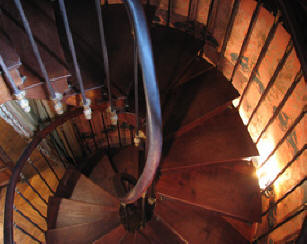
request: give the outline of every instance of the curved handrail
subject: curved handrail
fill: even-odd
[[[151,184],[160,161],[162,146],[162,123],[159,91],[157,84],[151,43],[145,15],[141,3],[137,0],[126,0],[125,3],[126,3],[133,22],[139,54],[139,58],[142,69],[145,96],[147,113],[147,148],[148,150],[146,162],[143,172],[135,186],[126,196],[120,199],[125,204],[131,203],[142,197],[143,194]],[[46,136],[57,127],[74,117],[78,116],[82,114],[82,110],[80,109],[69,112],[64,115],[59,117],[48,126],[37,133],[35,137],[27,147],[17,162],[12,175],[7,189],[5,205],[5,211],[4,216],[5,220],[4,233],[4,239],[5,243],[13,244],[13,206],[15,194],[15,190],[18,179],[22,169],[33,151]],[[92,110],[101,110],[102,106],[93,106]]]
[[[37,133],[30,143],[28,145],[18,160],[13,170],[7,190],[6,195],[4,217],[4,243],[12,244],[14,243],[13,234],[13,206],[15,195],[15,189],[22,169],[30,156],[35,149],[46,136],[52,131],[69,120],[82,114],[82,109],[78,109],[65,113],[64,115],[60,116],[46,127]],[[92,106],[93,111],[105,110],[107,107],[107,105],[103,105],[99,106]]]
[[[140,63],[142,70],[143,81],[147,113],[147,137],[148,142],[147,146],[148,150],[145,166],[143,172],[134,188],[124,197],[119,200],[124,203],[131,203],[140,198],[150,185],[152,182],[160,161],[162,146],[162,125],[160,101],[159,91],[158,89],[153,58],[152,47],[149,33],[143,8],[139,0],[124,0],[127,6],[132,19],[136,38]]]

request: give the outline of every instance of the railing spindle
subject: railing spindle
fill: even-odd
[[[262,103],[268,94],[270,90],[273,86],[275,82],[278,75],[284,66],[284,65],[286,62],[286,61],[293,49],[293,44],[292,40],[290,40],[287,46],[283,56],[281,60],[279,62],[266,88],[262,94],[259,100],[250,117],[246,126],[249,127],[250,124],[252,120],[259,108]]]
[[[256,62],[256,63],[253,68],[250,76],[246,86],[243,91],[241,95],[240,100],[238,105],[238,109],[240,109],[241,106],[244,98],[252,83],[257,73],[259,67],[262,62],[263,58],[264,58],[270,44],[276,32],[278,26],[280,22],[280,17],[281,16],[277,15],[274,20],[274,22],[270,30],[263,46]]]
[[[15,191],[28,205],[44,219],[47,221],[47,217],[42,214],[31,202],[31,201],[24,196],[18,189],[16,186]]]
[[[105,122],[104,116],[103,112],[99,113],[101,114],[102,121],[105,135],[107,142],[108,151],[110,148],[110,143],[108,134],[107,129]]]
[[[48,205],[47,201],[42,197],[40,193],[36,190],[26,177],[21,173],[20,174],[21,179],[32,189],[32,191],[47,205]]]
[[[28,236],[33,240],[41,244],[43,243],[40,241],[31,234],[15,223],[12,225],[17,229],[19,230],[24,234]]]
[[[22,91],[18,89],[3,59],[1,55],[0,56],[0,64],[1,68],[3,71],[6,78],[7,83],[8,82],[11,89],[14,95],[22,109],[26,112],[30,112],[31,109],[29,105],[29,102],[25,97],[26,94],[24,90]]]
[[[29,222],[43,233],[47,232],[46,231],[42,229],[39,225],[32,220],[31,219],[31,218],[26,215],[20,210],[15,207],[17,206],[13,206],[14,211],[17,213]]]
[[[251,35],[254,29],[255,24],[257,21],[259,14],[261,8],[263,4],[262,0],[259,0],[257,3],[256,7],[251,18],[247,33],[246,34],[243,41],[238,58],[236,61],[234,68],[232,72],[231,79],[230,79],[232,83],[235,74],[239,65],[240,64],[246,49],[248,44],[250,40]]]
[[[43,62],[38,48],[33,36],[30,25],[26,17],[21,3],[20,0],[14,0],[16,6],[18,10],[20,16],[22,20],[23,24],[24,27],[28,37],[35,57],[38,63],[41,72],[47,85],[47,87],[49,94],[51,98],[54,103],[54,107],[55,111],[59,114],[63,114],[63,106],[61,102],[62,98],[62,96],[60,93],[56,93],[53,88],[50,80],[45,66]]]
[[[52,194],[56,194],[55,193],[44,177],[42,176],[38,168],[35,166],[33,161],[29,158],[28,161],[29,163],[36,172],[40,178],[44,183]]]
[[[76,168],[77,166],[77,164],[76,157],[73,150],[72,149],[67,137],[67,136],[63,128],[61,128],[61,131],[64,138],[65,143],[64,146],[65,148],[65,144],[66,144],[72,156],[72,162]]]
[[[110,78],[109,63],[108,56],[108,52],[105,37],[103,22],[101,10],[101,5],[100,0],[95,0],[95,4],[98,22],[99,27],[100,41],[104,66],[105,73],[107,86],[108,92],[108,97],[111,109],[111,111],[113,111],[112,96],[111,91]]]
[[[297,85],[300,81],[302,77],[302,70],[300,69],[296,75],[294,80],[290,87],[288,89],[285,95],[282,100],[274,111],[273,115],[272,116],[267,123],[265,127],[260,134],[257,139],[255,144],[258,144],[261,138],[266,131],[273,122],[278,115],[288,99],[290,97]]]
[[[291,126],[288,129],[284,135],[279,141],[276,145],[272,152],[271,152],[261,164],[258,168],[260,168],[264,166],[274,154],[287,138],[295,128],[298,123],[303,119],[307,111],[307,104],[303,109],[303,110],[295,120]]]
[[[93,140],[95,147],[96,151],[98,148],[98,144],[97,146],[96,138],[94,130],[92,123],[92,120],[88,120],[89,125],[90,127],[91,133],[91,137]]]
[[[50,163],[47,157],[43,151],[42,148],[39,148],[40,153],[46,162],[49,168],[53,174],[56,178],[59,183],[60,179],[56,172]]]
[[[83,112],[85,116],[86,119],[90,120],[92,112],[90,106],[90,99],[87,99],[85,93],[82,77],[79,65],[77,59],[76,53],[72,36],[67,16],[64,0],[59,0],[59,3],[60,11],[62,15],[64,25],[69,46],[69,47],[73,61],[74,68],[76,76],[76,78],[78,82],[81,93],[83,105]]]

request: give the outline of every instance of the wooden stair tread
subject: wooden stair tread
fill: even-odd
[[[133,146],[128,146],[128,147],[121,149],[119,153],[116,154],[112,157],[113,161],[117,168],[119,173],[126,173],[133,176],[137,179],[138,177],[138,155],[139,151],[137,147]]]
[[[239,220],[230,217],[224,216],[223,215],[223,219],[233,226],[232,227],[238,231],[245,239],[251,242],[252,242],[253,239],[256,233],[257,227],[257,223],[249,223],[243,222]]]
[[[178,72],[178,70],[193,58],[201,47],[202,46],[202,42],[187,34],[181,31],[164,26],[156,26],[151,29],[151,36],[153,45],[154,57],[157,75],[160,91],[160,93],[164,93]]]
[[[77,201],[69,199],[53,197],[50,197],[48,203],[48,210],[47,217],[48,229],[60,228],[73,225],[94,222],[103,219],[107,222],[113,220],[114,216],[118,215],[118,207],[107,207],[102,205],[90,204],[85,202]]]
[[[178,137],[176,137],[170,142],[165,142],[164,155],[161,162],[162,166],[162,169],[190,166],[194,164],[211,164],[219,162],[241,160],[245,158],[258,155],[257,149],[252,140],[237,111],[233,109],[227,109],[222,113],[204,122],[203,125],[197,127]]]
[[[119,225],[119,226],[115,228],[108,233],[107,233],[99,239],[94,242],[93,244],[100,244],[121,243],[121,241],[124,237],[126,233],[126,231],[123,226],[124,225]]]
[[[21,65],[21,61],[19,56],[14,49],[10,41],[7,37],[5,33],[2,33],[0,30],[0,54],[2,57],[4,61],[4,62],[9,70],[17,68]],[[3,28],[2,25],[1,20],[0,23],[0,27]]]
[[[72,169],[67,169],[58,187],[55,196],[63,198],[69,198],[73,200],[81,201],[94,204],[100,204],[106,206],[115,207],[119,206],[119,200],[106,191],[91,180],[78,172]]]
[[[219,216],[198,207],[186,204],[175,200],[166,199],[164,200],[158,200],[155,212],[158,218],[165,222],[176,232],[180,235],[182,239],[189,243],[201,244],[202,243],[234,244],[241,243],[239,244],[250,243],[243,237],[228,223]]]
[[[156,187],[157,191],[160,194],[191,204],[213,211],[245,221],[250,223],[261,220],[261,197],[258,182],[256,175],[250,175],[244,174],[222,167],[215,165],[192,168],[176,169],[163,172],[162,173]]]
[[[114,186],[114,180],[113,182],[114,177],[116,174],[111,166],[109,159],[107,155],[104,155],[103,157],[96,166],[92,172],[90,176],[90,179],[98,185],[102,187],[102,188],[106,190],[114,196],[118,196]]]
[[[120,243],[123,244],[135,244],[136,238],[136,234],[138,233],[133,233],[127,232],[123,239],[122,239]]]
[[[180,78],[176,85],[181,85],[186,82],[195,78],[200,75],[205,73],[212,69],[214,66],[202,58],[198,57],[195,57],[192,62],[187,69]]]
[[[69,243],[78,244],[87,244],[93,242],[98,239],[106,233],[107,233],[114,228],[119,225],[120,221],[118,215],[113,217],[111,221],[106,222],[105,219],[102,219],[94,222],[74,225],[66,227],[59,228],[48,230],[46,233],[46,242],[49,244],[61,244],[61,243],[65,244]]]
[[[171,244],[180,243],[184,243],[186,242],[179,237],[173,230],[157,217],[153,215],[153,218],[147,224],[145,228],[140,231],[142,233],[149,238],[150,242],[148,243],[166,243],[164,244],[173,243]]]
[[[227,106],[231,105],[232,101],[239,96],[238,92],[224,76],[221,72],[211,69],[211,70],[200,76],[183,84],[170,93],[165,107],[163,112],[164,116],[164,127],[165,135],[170,135],[174,133],[181,133],[190,130],[198,125],[201,125],[206,120],[214,116],[227,108]]]
[[[95,204],[101,204],[101,205],[114,207],[115,206],[119,206],[119,200],[103,189],[88,178],[82,175],[81,175],[74,189],[70,198],[70,199],[82,201]]]
[[[66,67],[66,62],[58,34],[52,3],[45,1],[34,0],[30,2],[24,1],[22,4],[27,18],[29,22],[44,64],[45,64],[48,75],[56,91],[62,93],[68,89],[67,79],[70,75]],[[2,1],[1,5],[2,11],[2,19],[5,33],[13,40],[16,50],[22,61],[22,66],[20,66],[20,72],[27,77],[26,82],[20,87],[26,89],[27,89],[27,97],[44,99],[49,96],[42,85],[44,81],[38,64],[33,53],[29,40],[24,31],[22,23],[17,10],[13,2],[11,1]],[[38,85],[35,87],[32,85]]]

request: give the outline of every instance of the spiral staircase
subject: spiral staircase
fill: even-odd
[[[261,196],[254,168],[249,157],[257,156],[258,152],[245,127],[236,108],[232,107],[232,101],[240,96],[232,85],[215,66],[204,59],[199,55],[205,41],[185,31],[153,23],[156,19],[155,14],[157,10],[155,6],[145,5],[145,11],[150,30],[163,117],[163,146],[160,164],[151,185],[138,201],[126,203],[120,201],[125,194],[131,190],[142,175],[147,154],[144,137],[139,147],[135,146],[128,133],[111,145],[104,136],[105,131],[97,129],[100,123],[94,113],[91,122],[94,137],[83,141],[82,145],[91,151],[82,162],[78,162],[79,167],[68,166],[55,192],[48,200],[46,243],[237,243],[247,243],[251,242],[261,215]],[[121,115],[127,123],[137,120],[134,108],[135,95],[131,83],[133,79],[133,38],[134,34],[129,25],[129,19],[124,5],[120,4],[104,5],[102,10],[108,47],[113,96],[117,98],[126,97],[126,106],[121,105]],[[72,28],[76,47],[81,50],[78,55],[84,77],[87,94],[94,94],[92,101],[104,108],[99,112],[104,113],[108,103],[97,90],[101,89],[102,63],[84,43],[90,43],[94,50],[99,50],[99,40],[94,27],[95,19],[94,4],[90,1],[72,1],[67,7],[67,13]],[[140,127],[145,132],[145,120],[146,114],[145,95],[139,91],[139,107]],[[60,85],[70,80],[69,64],[67,70],[59,69],[57,75],[63,78],[54,80]],[[69,93],[65,102],[72,105],[80,105],[78,94]],[[86,133],[84,125],[87,121],[81,116],[76,122],[81,133]],[[64,56],[67,49],[60,35]],[[125,137],[129,142],[124,145],[120,142]],[[95,138],[105,138],[96,143]],[[61,36],[61,27],[58,32]]]

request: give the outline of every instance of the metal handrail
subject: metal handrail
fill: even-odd
[[[155,70],[153,56],[151,41],[143,8],[139,0],[124,0],[133,23],[134,30],[135,34],[139,60],[142,71],[144,91],[145,95],[147,115],[147,150],[148,148],[146,163],[143,172],[134,188],[124,197],[119,200],[124,203],[131,203],[142,197],[143,194],[152,183],[155,173],[159,165],[162,148],[162,123],[160,99]]]
[[[162,123],[159,91],[157,84],[150,37],[144,12],[141,3],[137,0],[127,0],[123,2],[127,5],[129,14],[133,23],[136,39],[136,43],[138,50],[138,58],[142,71],[147,113],[147,158],[144,170],[134,188],[124,197],[120,199],[122,203],[131,203],[141,198],[144,193],[151,184],[153,180],[160,161],[162,146]],[[13,210],[16,185],[25,164],[35,149],[43,139],[47,137],[49,133],[67,121],[82,114],[82,110],[76,110],[59,117],[45,128],[37,133],[35,137],[27,147],[17,162],[12,175],[7,189],[4,216],[5,220],[4,231],[4,243],[14,244],[13,229]],[[93,107],[93,110],[101,110],[101,107]]]

